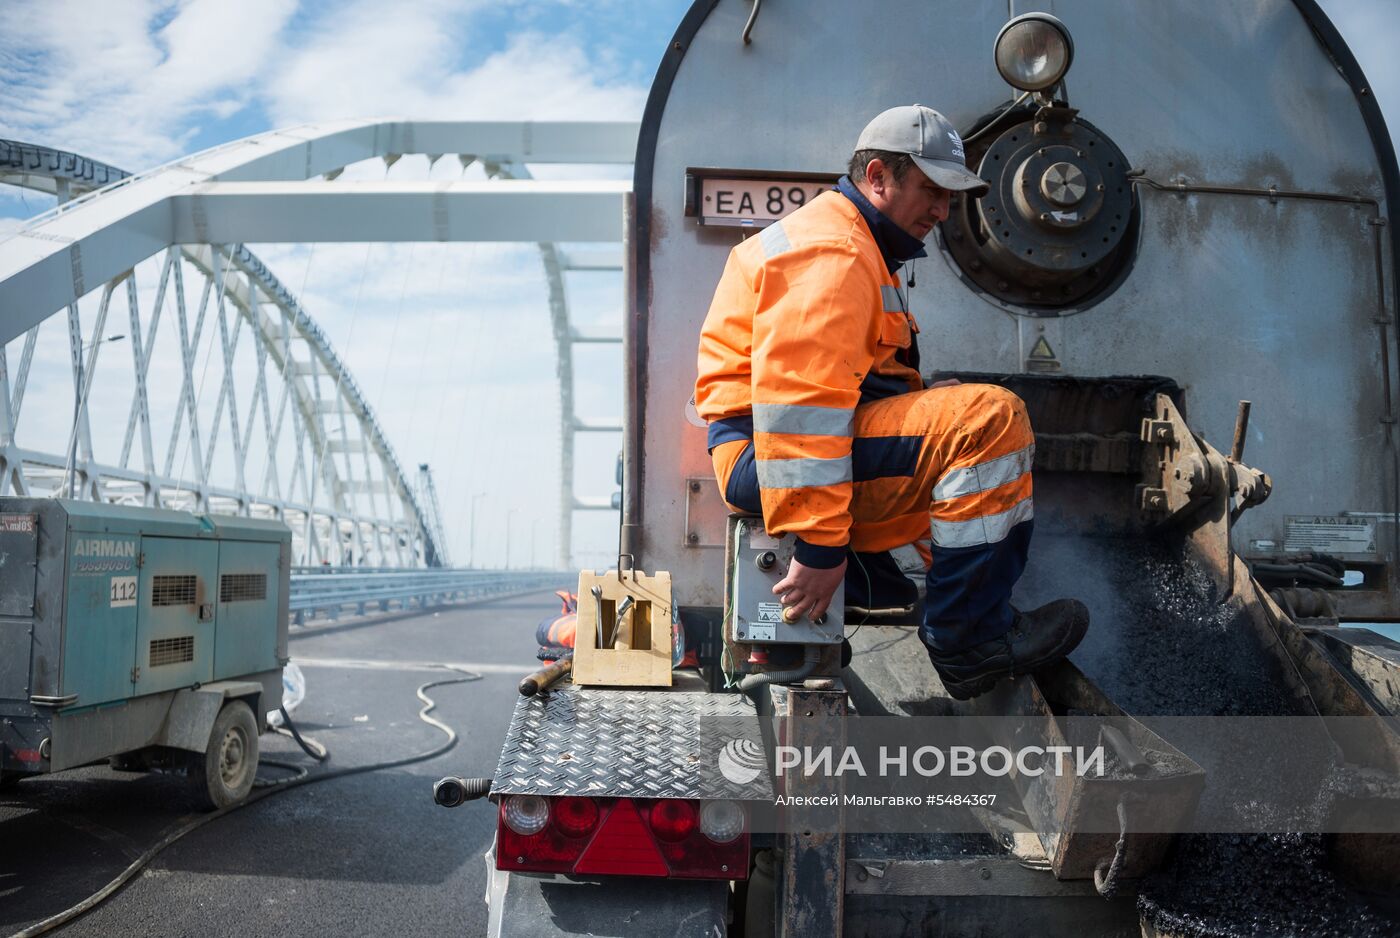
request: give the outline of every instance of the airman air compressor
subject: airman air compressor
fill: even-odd
[[[200,797],[219,808],[245,798],[252,786],[265,714],[280,705],[282,668],[286,661],[291,535],[281,522],[55,499],[5,498],[0,499],[0,783],[106,760],[121,769],[174,769],[188,773]]]

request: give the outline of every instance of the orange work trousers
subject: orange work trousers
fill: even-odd
[[[857,406],[852,444],[852,492],[849,549],[863,554],[929,541],[925,558],[929,565],[922,639],[942,651],[956,651],[1003,634],[1011,626],[1010,592],[1025,565],[1033,519],[1032,474],[1034,439],[1024,404],[1014,393],[995,385],[961,384],[893,396]],[[717,446],[712,453],[716,477],[726,501],[737,511],[762,512],[751,441],[735,440]]]

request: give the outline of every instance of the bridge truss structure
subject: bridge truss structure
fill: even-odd
[[[435,491],[424,467],[416,480],[405,473],[373,408],[323,332],[289,287],[243,244],[271,242],[524,241],[540,246],[557,357],[560,415],[559,567],[569,569],[573,511],[611,509],[610,498],[575,494],[573,460],[575,433],[621,430],[620,420],[581,420],[574,410],[573,347],[580,343],[621,343],[621,336],[581,335],[570,320],[566,274],[571,270],[621,270],[621,247],[568,252],[561,242],[614,245],[621,241],[628,181],[536,181],[530,164],[631,164],[638,129],[634,123],[349,121],[303,126],[230,143],[137,176],[81,156],[32,144],[0,140],[0,182],[54,194],[59,204],[0,241],[0,492],[24,495],[69,495],[83,499],[283,519],[293,530],[297,563],[389,567],[441,566],[449,561]],[[25,447],[19,428],[41,330],[66,327],[74,406],[67,448]],[[390,165],[410,153],[482,167],[485,181],[364,182],[339,179],[347,166],[378,158]],[[130,404],[119,451],[96,454],[87,403],[129,386]],[[179,381],[152,387],[152,363],[163,350],[179,359]],[[175,414],[167,446],[159,449],[152,421],[153,399]],[[116,329],[123,329],[129,367],[117,381],[110,365]],[[138,290],[138,264],[157,270],[152,289]],[[210,420],[200,399],[208,381],[218,392]],[[24,337],[17,363],[10,362],[5,345]],[[202,339],[208,348],[203,366],[196,360]]]

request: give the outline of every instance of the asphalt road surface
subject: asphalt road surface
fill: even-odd
[[[78,936],[480,935],[486,927],[484,854],[495,830],[494,813],[485,801],[448,811],[432,804],[431,784],[445,774],[490,776],[513,709],[517,682],[535,666],[534,626],[559,608],[553,595],[542,593],[467,607],[449,607],[406,618],[321,623],[292,631],[291,655],[303,668],[309,690],[294,717],[300,730],[330,748],[331,760],[318,768],[282,735],[262,735],[263,757],[305,763],[315,772],[394,759],[433,749],[446,739],[440,731],[419,720],[416,687],[461,676],[440,666],[453,665],[482,675],[478,681],[433,688],[434,716],[455,728],[460,738],[454,749],[426,762],[300,786],[214,820],[159,854],[144,872],[96,909],[51,934]],[[186,780],[175,776],[125,773],[93,767],[24,780],[0,796],[0,935],[9,935],[67,908],[99,889],[167,831],[195,813]],[[281,771],[264,767],[261,775],[272,779]]]

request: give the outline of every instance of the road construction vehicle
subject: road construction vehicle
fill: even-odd
[[[196,800],[214,809],[243,800],[253,785],[265,716],[282,705],[282,670],[287,661],[291,531],[281,522],[52,498],[0,498],[0,782],[107,761],[122,771],[168,770],[189,776]]]
[[[625,599],[644,575],[669,572],[669,592],[651,606],[672,610],[704,666],[663,686],[600,687],[579,677],[520,700],[492,780],[440,783],[441,804],[487,792],[499,816],[489,892],[492,935],[905,934],[969,935],[1389,934],[1384,908],[1400,891],[1395,832],[1400,645],[1348,623],[1394,621],[1400,613],[1394,285],[1397,249],[1388,221],[1400,176],[1373,90],[1315,0],[1252,0],[1242,3],[1057,0],[1036,6],[893,0],[871,5],[696,0],[666,49],[644,112],[626,231],[625,433],[621,541],[618,570],[583,575],[577,640],[615,650]],[[906,279],[927,382],[948,378],[1005,385],[1024,399],[1035,431],[1036,542],[1014,600],[1023,609],[1064,594],[1087,602],[1093,625],[1067,664],[1010,680],[963,708],[944,695],[913,628],[829,619],[788,625],[763,606],[786,549],[753,518],[733,517],[716,487],[692,393],[699,330],[729,251],[833,185],[864,122],[886,108],[919,102],[940,109],[959,129],[968,162],[991,186],[980,201],[958,196]],[[832,773],[775,772],[775,741],[797,749],[846,740],[879,718],[924,734],[928,720],[966,713],[1058,734],[1076,714],[1099,718],[1120,772],[1109,789],[1017,772],[1005,809],[971,811],[976,829],[875,831],[807,806],[847,790]],[[1289,719],[1300,739],[1314,731],[1372,786],[1364,798],[1349,790],[1329,808],[1374,822],[1309,829],[1200,826],[1233,790],[1205,752],[1156,717]],[[1067,823],[1094,810],[1108,819],[1085,836]],[[1366,726],[1362,740],[1334,728],[1343,716]],[[787,805],[778,825],[758,821],[775,801]]]

